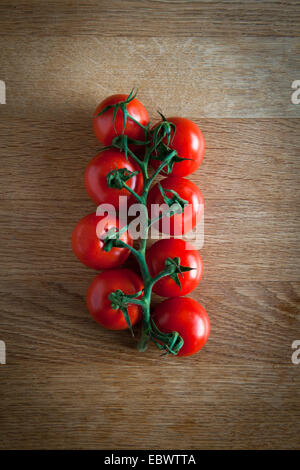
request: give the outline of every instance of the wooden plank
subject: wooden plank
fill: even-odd
[[[274,203],[274,210],[289,201],[296,205],[299,198],[299,120],[295,119],[238,119],[219,120],[198,119],[192,116],[204,133],[207,146],[203,164],[190,178],[198,184],[206,199],[213,199],[237,201],[247,200],[257,204]],[[3,200],[34,200],[39,202],[43,200],[58,200],[67,202],[82,200],[88,201],[83,182],[83,172],[88,162],[98,151],[99,143],[92,134],[90,115],[76,115],[73,122],[65,122],[63,118],[58,117],[56,121],[34,119],[0,118],[0,139],[5,142],[5,151],[2,151],[0,172],[1,182],[1,196]],[[91,209],[95,206],[87,205]]]
[[[246,201],[226,201],[218,200],[207,200],[206,209],[204,243],[201,253],[205,264],[204,279],[212,281],[223,279],[231,281],[278,281],[282,280],[291,281],[299,280],[300,269],[299,262],[299,202],[291,211],[290,206],[291,202],[270,203]],[[67,278],[83,280],[90,279],[91,271],[79,263],[71,251],[71,234],[77,220],[96,209],[92,203],[84,200],[74,201],[65,201],[56,199],[51,202],[47,201],[5,201],[1,210],[1,232],[0,237],[2,249],[0,279],[20,280],[29,278],[63,282]],[[199,246],[197,240],[193,240],[194,245]]]
[[[300,106],[291,102],[293,80],[299,79],[300,59],[300,41],[296,38],[242,38],[237,41],[231,38],[216,39],[192,37],[187,39],[173,38],[152,38],[146,39],[82,37],[25,37],[0,37],[1,80],[5,80],[7,91],[7,104],[0,107],[0,117],[21,117],[55,121],[60,119],[73,124],[81,117],[81,122],[89,118],[97,104],[106,96],[113,93],[128,92],[135,86],[139,88],[139,96],[149,110],[153,119],[157,119],[157,109],[161,109],[166,115],[180,115],[198,118],[300,117]]]
[[[85,302],[85,293],[90,282],[96,274],[91,270],[79,279],[68,273],[63,281],[57,280],[47,281],[44,276],[39,279],[24,276],[24,280],[13,280],[1,281],[0,313],[2,338],[7,344],[7,364],[14,367],[26,360],[47,364],[72,364],[92,361],[100,366],[103,360],[104,371],[109,364],[121,361],[134,361],[140,366],[160,363],[159,352],[154,346],[145,354],[138,354],[135,349],[136,343],[128,332],[117,332],[105,330],[95,323],[89,314]],[[191,295],[205,306],[210,315],[212,324],[212,332],[209,342],[201,353],[185,360],[191,375],[194,366],[204,364],[208,367],[223,363],[244,365],[262,363],[270,365],[280,364],[291,368],[292,341],[298,337],[300,332],[300,320],[299,311],[300,295],[299,282],[283,282],[231,281],[224,280],[210,281],[204,279],[199,286]],[[166,363],[179,368],[183,367],[183,359],[177,362],[170,358]],[[153,301],[154,306],[163,299],[155,295]]]
[[[191,178],[202,190],[206,199],[205,222],[205,244],[201,252],[206,264],[205,275],[206,280],[226,279],[231,280],[299,280],[299,274],[299,201],[298,125],[298,120],[221,120],[200,120],[200,124],[207,139],[207,152],[203,165]],[[97,143],[88,131],[89,123],[57,126],[49,121],[42,123],[30,120],[6,121],[2,120],[1,131],[6,143],[5,153],[2,157],[0,173],[2,184],[1,224],[3,229],[0,236],[4,250],[2,256],[2,278],[20,279],[27,276],[49,280],[64,279],[67,271],[69,276],[80,278],[88,271],[76,261],[70,250],[70,238],[73,227],[79,218],[95,209],[95,205],[88,199],[83,186],[83,171]]]
[[[168,0],[159,1],[145,0],[132,0],[124,2],[123,0],[87,0],[80,3],[69,0],[8,0],[2,0],[0,8],[0,34],[14,36],[27,34],[75,36],[84,35],[140,37],[159,36],[197,36],[201,37],[252,36],[270,36],[277,37],[284,36],[299,37],[299,5],[297,1],[276,1],[261,2],[260,0],[202,1]]]
[[[85,281],[72,279],[61,282],[47,282],[43,280],[1,281],[0,311],[1,333],[7,344],[7,365],[0,368],[1,386],[1,433],[0,448],[95,448],[120,449],[149,448],[153,449],[246,448],[297,448],[299,444],[298,426],[299,422],[298,410],[300,377],[297,366],[291,363],[291,343],[300,333],[299,308],[299,283],[278,282],[272,283],[252,282],[204,282],[194,296],[205,305],[211,316],[212,333],[209,341],[201,353],[189,359],[159,358],[159,352],[153,347],[143,355],[134,350],[135,344],[128,332],[109,332],[96,325],[89,315],[84,303]]]
[[[205,244],[202,252],[206,266],[205,276],[209,281],[224,278],[230,280],[299,280],[299,266],[297,255],[299,251],[299,204],[298,120],[199,120],[207,140],[207,150],[204,164],[191,178],[202,190],[206,200],[205,225]],[[85,193],[83,185],[83,171],[97,144],[88,131],[90,123],[58,125],[50,121],[44,122],[28,120],[2,120],[1,133],[6,142],[6,149],[1,161],[0,171],[2,200],[1,215],[2,231],[0,235],[4,249],[2,257],[2,278],[10,277],[18,279],[28,275],[52,280],[65,278],[66,270],[70,275],[81,278],[86,269],[77,263],[70,250],[70,238],[73,226],[79,218],[96,209]],[[59,267],[56,259],[59,252]]]
[[[1,387],[3,391],[1,409],[1,437],[0,448],[25,449],[94,449],[211,449],[263,449],[267,448],[290,449],[299,449],[299,416],[296,411],[299,403],[299,375],[295,366],[267,365],[261,363],[237,365],[225,363],[212,366],[204,361],[187,365],[156,361],[140,364],[122,353],[117,359],[112,353],[108,362],[103,358],[99,362],[83,359],[80,364],[66,365],[40,364],[24,360],[20,366],[7,367],[6,377]],[[100,344],[97,353],[101,357],[102,349]]]

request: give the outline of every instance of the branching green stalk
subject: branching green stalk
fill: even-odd
[[[159,166],[155,171],[151,177],[150,177],[146,183],[145,188],[148,195],[148,192],[152,184],[159,174],[168,164],[176,154],[176,152],[174,149],[168,156]]]
[[[142,204],[144,203],[143,198],[140,196],[125,183],[124,183],[123,187],[127,190]]]
[[[173,267],[168,267],[170,268],[167,268],[162,271],[154,277],[151,279],[151,283],[152,287],[153,287],[155,283],[164,277],[168,276],[174,273],[174,271]]]

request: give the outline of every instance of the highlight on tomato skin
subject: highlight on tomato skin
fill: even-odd
[[[135,202],[134,196],[125,188],[120,189],[108,187],[107,176],[110,171],[123,168],[133,172],[138,170],[137,166],[133,160],[129,157],[127,159],[124,153],[116,149],[108,149],[100,152],[89,162],[85,170],[84,177],[84,182],[87,193],[90,197],[97,205],[107,203],[111,204],[118,208],[119,204],[119,197],[123,196],[127,197],[129,203]],[[139,173],[127,180],[126,184],[139,195],[142,192],[143,184],[143,178],[140,170]]]
[[[143,282],[138,275],[131,270],[127,269],[113,269],[104,271],[97,275],[89,286],[86,297],[88,308],[92,316],[99,324],[108,329],[113,330],[124,330],[128,328],[124,315],[120,309],[113,309],[109,297],[111,293],[119,289],[125,293],[131,295],[141,291],[143,288]],[[127,308],[132,327],[139,322],[142,317],[141,307],[130,303]]]
[[[167,258],[171,258],[180,257],[180,265],[191,268],[193,269],[178,275],[181,287],[176,284],[175,280],[168,276],[164,277],[154,284],[153,288],[153,292],[163,297],[170,297],[183,296],[189,294],[196,288],[200,281],[203,273],[203,263],[199,251],[189,242],[175,238],[163,239],[156,242],[146,251],[146,259],[150,273],[154,277],[165,268],[165,262]]]
[[[184,208],[182,213],[164,217],[160,221],[153,224],[153,226],[161,232],[173,236],[179,236],[187,233],[193,229],[200,221],[204,213],[204,198],[200,189],[192,181],[179,177],[170,176],[160,181],[161,186],[166,193],[168,197],[172,198],[172,193],[167,189],[176,191],[179,196],[188,202],[188,205]],[[148,212],[153,220],[153,204],[160,205],[165,204],[159,186],[158,182],[150,190],[147,204]]]
[[[111,145],[113,139],[118,135],[124,134],[132,139],[141,141],[145,140],[144,130],[135,122],[127,117],[125,128],[123,132],[123,123],[124,125],[123,115],[121,109],[118,109],[116,115],[114,125],[113,120],[114,109],[109,109],[99,116],[98,115],[104,108],[125,101],[129,96],[125,94],[115,94],[104,99],[96,108],[93,115],[93,130],[98,140],[105,146]],[[135,98],[127,103],[127,111],[136,121],[145,126],[149,123],[149,115],[145,107],[138,99]]]
[[[184,342],[177,355],[180,356],[190,356],[200,351],[207,342],[210,332],[210,321],[207,313],[204,307],[193,299],[188,297],[173,297],[162,302],[156,307],[152,315],[153,320],[160,331],[164,333],[170,333],[174,331],[178,332]]]
[[[97,229],[102,222],[105,231],[115,227],[119,229],[120,227],[118,219],[111,216],[99,216],[95,213],[91,213],[82,218],[76,225],[72,234],[72,249],[74,253],[81,262],[90,268],[99,270],[117,267],[124,263],[130,254],[129,249],[125,248],[114,247],[108,252],[104,251],[104,243],[101,237],[104,232],[100,233]],[[127,230],[121,237],[121,240],[131,246],[132,244],[132,240]]]
[[[182,177],[190,175],[198,169],[202,162],[205,152],[205,139],[202,132],[196,123],[186,118],[180,117],[169,117],[165,119],[176,126],[175,136],[172,129],[169,144],[167,136],[164,137],[163,142],[165,144],[172,150],[176,150],[179,157],[189,159],[181,162],[175,162],[172,170],[169,174],[169,176],[178,176]],[[155,159],[151,159],[151,164],[154,169],[158,168],[161,162]],[[151,129],[153,130],[159,124],[157,124]]]

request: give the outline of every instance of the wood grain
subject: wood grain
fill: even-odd
[[[289,448],[298,446],[298,420],[295,414],[298,404],[297,398],[298,388],[294,371],[281,366],[251,365],[215,364],[213,368],[206,367],[203,358],[201,364],[192,362],[190,367],[171,364],[143,363],[143,368],[133,357],[124,364],[126,355],[122,353],[107,362],[103,357],[101,363],[83,359],[81,364],[48,365],[42,369],[35,367],[33,363],[24,361],[22,366],[7,371],[5,388],[8,392],[2,400],[2,407],[7,410],[1,420],[3,432],[2,447],[89,449],[93,448],[118,449],[181,448],[188,449],[211,448]],[[118,375],[114,367],[121,357],[118,368],[123,372]],[[16,429],[22,429],[22,437],[16,433]],[[277,384],[271,391],[270,383]]]
[[[145,37],[156,35],[164,37],[176,36],[223,37],[245,36],[299,37],[299,23],[300,17],[299,4],[296,0],[287,1],[233,0],[214,1],[158,0],[86,0],[82,2],[67,0],[2,0],[0,8],[0,34],[13,36],[27,34],[75,36],[82,35]]]
[[[299,107],[291,102],[293,80],[299,79],[300,61],[300,41],[296,38],[265,38],[247,37],[236,40],[228,38],[168,38],[152,37],[148,39],[109,38],[93,36],[57,37],[26,36],[26,41],[21,37],[4,37],[0,36],[0,60],[2,65],[1,78],[7,84],[7,104],[5,108],[0,107],[0,115],[24,118],[35,118],[55,120],[59,117],[72,124],[79,116],[89,118],[94,110],[95,102],[112,93],[129,91],[134,86],[139,89],[139,96],[147,106],[152,118],[156,119],[158,108],[168,115],[181,114],[195,118],[300,117]]]
[[[298,120],[200,120],[195,119],[203,130],[207,144],[206,156],[203,164],[190,178],[202,189],[206,202],[205,217],[205,244],[202,251],[206,266],[205,277],[209,280],[279,280],[297,281],[299,277],[299,197]],[[1,161],[0,175],[2,183],[1,221],[3,229],[0,234],[0,238],[5,249],[2,256],[2,278],[23,278],[27,271],[27,266],[31,267],[31,277],[55,280],[64,280],[67,272],[81,279],[86,269],[77,263],[70,249],[71,230],[79,218],[96,208],[85,193],[83,185],[83,172],[97,145],[90,128],[90,119],[74,125],[57,121],[5,120],[1,119],[1,137],[6,143],[6,149]],[[33,256],[36,250],[44,256]]]
[[[6,341],[7,365],[0,365],[0,449],[90,449],[95,448],[118,449],[299,449],[299,408],[300,365],[291,364],[292,342],[300,337],[300,267],[299,128],[300,106],[291,104],[291,84],[299,73],[299,2],[177,1],[71,1],[3,0],[0,5],[0,79],[6,82],[8,104],[0,106],[0,340]],[[108,94],[127,90],[138,85],[140,97],[154,120],[157,107],[168,114],[182,114],[196,121],[205,135],[207,149],[202,167],[190,177],[202,190],[205,198],[205,242],[201,252],[205,265],[203,281],[191,295],[205,306],[211,318],[212,333],[202,353],[188,359],[161,358],[153,345],[146,354],[138,354],[129,332],[106,332],[91,319],[85,304],[85,291],[96,273],[81,265],[71,253],[70,238],[76,220],[96,208],[83,189],[83,170],[99,146],[91,130],[91,115],[96,104]],[[154,306],[163,299],[153,296]],[[126,265],[138,269],[132,259]]]

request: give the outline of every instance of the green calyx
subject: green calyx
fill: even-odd
[[[180,258],[178,257],[172,258],[168,257],[165,261],[165,265],[167,269],[169,268],[173,269],[173,272],[171,272],[170,276],[175,282],[179,287],[181,290],[181,284],[179,276],[179,274],[182,278],[184,272],[188,272],[196,268],[192,268],[180,265]]]
[[[127,227],[122,228],[124,229],[119,230],[115,227],[111,227],[106,233],[105,236],[102,241],[103,241],[104,245],[104,251],[108,252],[114,247],[124,247],[125,243],[120,239],[123,234],[127,229]]]
[[[167,175],[171,173],[173,169],[175,162],[180,162],[190,159],[179,157],[176,151],[172,150],[169,146],[173,141],[176,131],[176,127],[174,123],[167,121],[163,114],[159,112],[162,120],[151,132],[154,150],[151,154],[151,160],[158,160],[165,164],[161,172]]]
[[[142,290],[132,295],[124,294],[122,290],[117,290],[111,293],[110,293],[108,297],[111,302],[111,307],[116,310],[120,309],[121,310],[123,314],[127,324],[133,336],[135,336],[134,335],[130,318],[127,307],[129,303],[133,304],[134,303],[140,304],[143,302],[138,301],[138,297],[142,294]]]
[[[132,299],[136,299],[142,294],[142,290],[134,294],[130,295],[128,294],[124,294],[123,291],[119,289],[109,294],[109,300],[111,300],[111,305],[113,309],[117,309],[127,307],[128,303],[134,303]]]
[[[98,112],[98,116],[100,116],[106,112],[111,109],[113,109],[113,126],[116,133],[115,124],[115,120],[118,110],[120,109],[123,115],[123,127],[122,134],[124,134],[125,129],[128,116],[129,116],[127,109],[127,106],[129,102],[133,100],[136,96],[137,92],[132,89],[126,100],[122,102],[117,103],[113,105],[109,105],[104,108],[99,114]]]
[[[152,340],[160,350],[165,351],[162,355],[167,355],[171,354],[176,356],[183,345],[183,340],[180,335],[176,332],[166,333],[162,333],[157,327],[153,319],[151,319],[151,323],[152,331],[150,336]]]
[[[169,145],[173,141],[175,134],[176,130],[176,126],[172,123],[167,121],[164,115],[158,111],[162,119],[162,121],[153,129],[152,134],[153,141],[156,147],[158,147],[159,143],[166,137],[167,137],[167,145]],[[172,133],[173,131],[173,135],[172,137]]]
[[[165,164],[162,173],[169,175],[172,171],[175,163],[177,162],[181,162],[187,160],[191,160],[187,158],[183,158],[178,156],[176,151],[171,149],[165,144],[162,142],[160,142],[157,147],[155,153],[151,155],[151,160],[156,160],[160,161]]]
[[[167,189],[167,192],[171,193],[172,197],[170,198],[167,196],[165,191],[161,185],[159,182],[158,185],[164,201],[170,208],[170,215],[173,214],[179,214],[183,212],[185,206],[186,207],[189,203],[185,200],[179,196],[177,192],[171,189]]]
[[[125,183],[134,176],[138,174],[138,171],[133,172],[129,170],[126,168],[121,168],[117,169],[114,169],[109,172],[106,177],[107,183],[109,187],[114,188],[121,189],[125,187]]]

